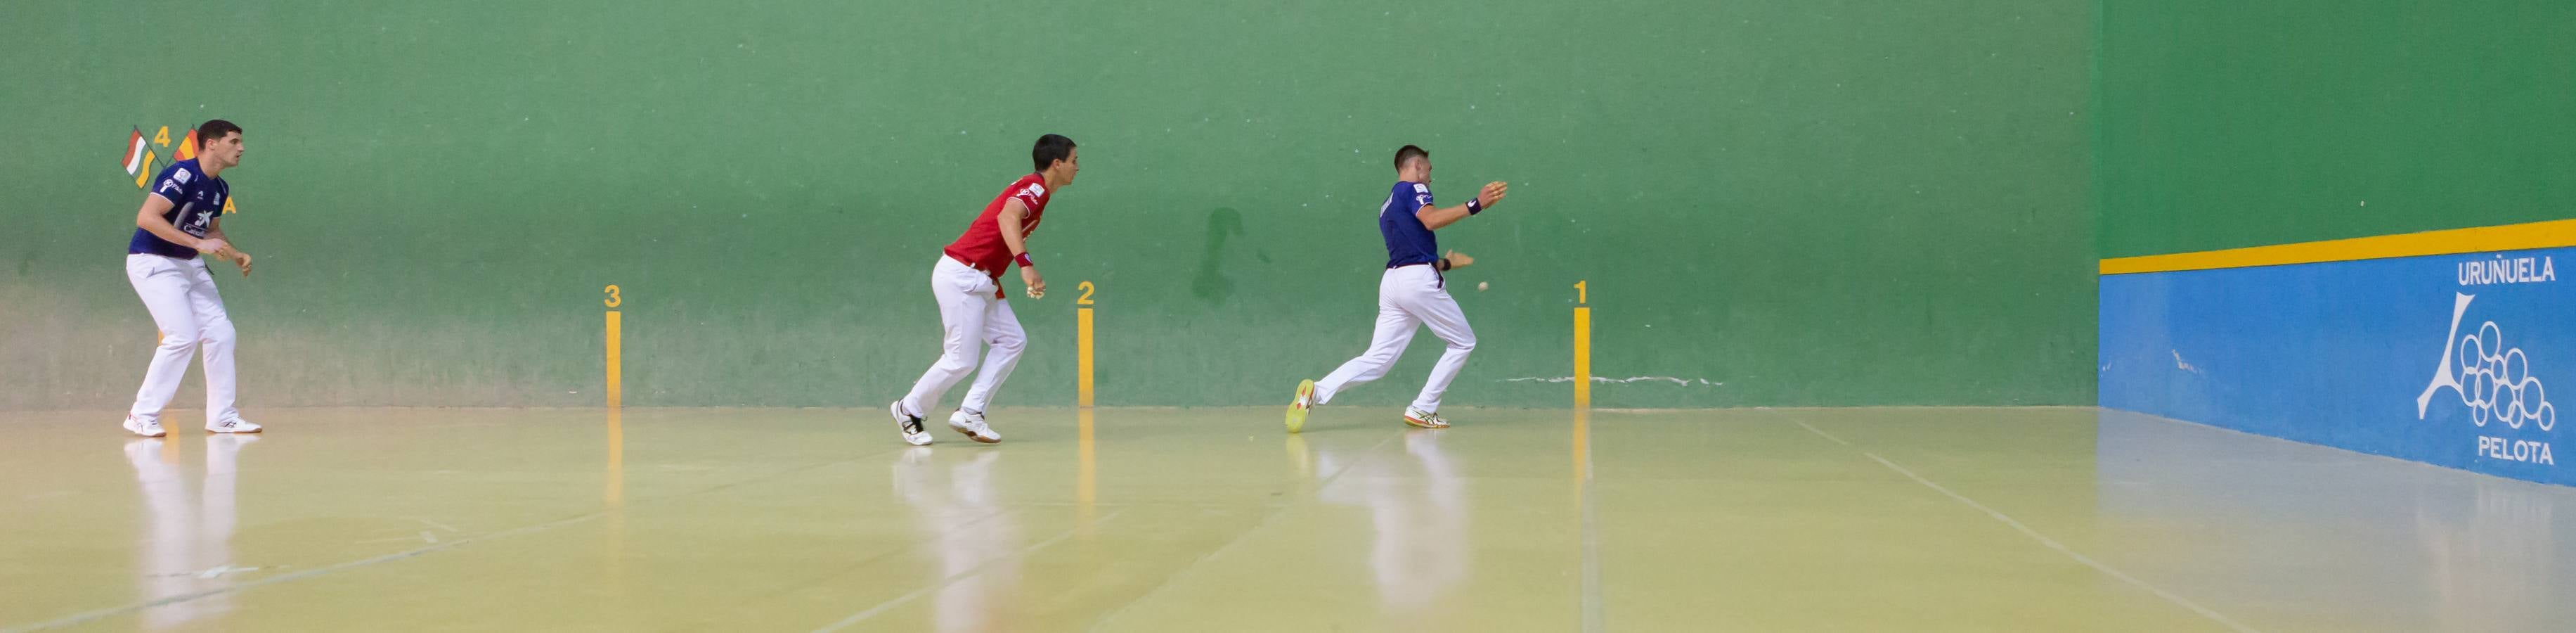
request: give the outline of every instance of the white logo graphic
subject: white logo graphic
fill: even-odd
[[[2555,422],[2554,406],[2547,401],[2543,383],[2530,375],[2527,356],[2519,347],[2509,348],[2504,345],[2500,328],[2492,321],[2484,322],[2473,336],[2458,335],[2462,317],[2475,295],[2455,293],[2455,309],[2441,364],[2428,387],[2418,398],[2419,420],[2424,417],[2436,392],[2446,387],[2455,391],[2469,410],[2474,424],[2482,427],[2493,421],[2501,421],[2516,430],[2531,422],[2544,431],[2552,430]]]

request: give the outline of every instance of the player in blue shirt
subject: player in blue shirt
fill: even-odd
[[[1447,344],[1423,389],[1402,416],[1406,424],[1421,428],[1444,429],[1450,425],[1438,412],[1441,398],[1476,345],[1475,335],[1454,299],[1445,290],[1445,271],[1472,264],[1473,259],[1455,250],[1442,255],[1433,232],[1480,212],[1505,198],[1507,184],[1491,182],[1465,204],[1443,208],[1435,206],[1429,189],[1431,169],[1427,151],[1409,144],[1398,151],[1393,162],[1399,177],[1381,208],[1377,221],[1389,255],[1380,286],[1379,313],[1371,345],[1363,354],[1347,362],[1322,379],[1301,381],[1285,422],[1290,433],[1300,431],[1309,411],[1345,389],[1381,378],[1408,345],[1418,326],[1427,326]]]
[[[219,119],[207,121],[197,129],[197,157],[175,163],[158,174],[136,218],[137,229],[129,241],[126,269],[130,281],[161,332],[160,342],[123,428],[149,438],[166,435],[158,417],[179,388],[191,358],[202,350],[207,398],[207,431],[217,433],[257,433],[262,427],[242,419],[235,407],[234,330],[201,254],[235,262],[246,277],[252,268],[252,257],[232,247],[221,226],[220,214],[229,196],[228,185],[219,175],[240,162],[243,148],[241,127]]]

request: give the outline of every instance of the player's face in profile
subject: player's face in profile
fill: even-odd
[[[239,165],[243,151],[243,138],[239,132],[231,132],[218,139],[207,141],[199,153],[203,157],[209,158],[226,167]]]
[[[1068,152],[1067,156],[1057,168],[1061,170],[1061,183],[1066,184],[1071,184],[1079,170],[1078,160],[1079,156],[1079,151],[1078,147]]]

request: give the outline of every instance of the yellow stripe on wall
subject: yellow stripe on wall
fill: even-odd
[[[2104,259],[2099,261],[2099,275],[2112,275],[2252,267],[2576,246],[2576,219],[2446,230],[2185,253]]]

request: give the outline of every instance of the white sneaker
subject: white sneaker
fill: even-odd
[[[921,417],[904,411],[902,403],[897,401],[889,405],[890,412],[904,441],[911,446],[927,446],[933,442],[933,437],[924,430]]]
[[[164,437],[166,433],[159,421],[155,418],[150,418],[129,414],[122,424],[123,428],[134,434],[145,437]]]
[[[205,427],[207,431],[214,433],[232,433],[237,434],[260,433],[264,427],[239,418],[233,418],[220,422],[210,423]]]
[[[1424,412],[1408,407],[1404,414],[1404,422],[1411,426],[1428,429],[1444,429],[1450,426],[1449,422],[1434,412]]]
[[[951,429],[967,436],[974,441],[987,444],[993,444],[1001,441],[1000,436],[989,428],[982,413],[960,409],[949,418],[948,425]]]

